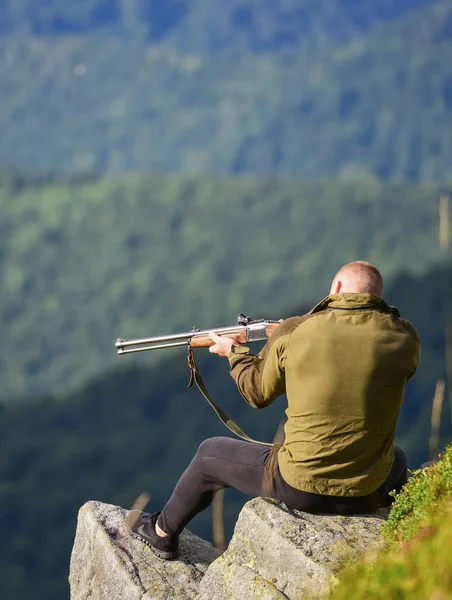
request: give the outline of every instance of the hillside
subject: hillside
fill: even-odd
[[[152,493],[151,510],[158,510],[167,498],[176,480],[203,439],[227,432],[196,389],[186,390],[188,374],[184,352],[173,351],[159,366],[149,361],[147,368],[138,367],[134,360],[125,371],[111,370],[63,399],[45,398],[0,405],[0,438],[3,444],[0,459],[0,523],[3,543],[0,548],[0,586],[3,600],[24,600],[29,597],[31,580],[35,597],[50,600],[61,600],[67,596],[67,578],[69,555],[73,543],[77,510],[90,498],[129,507],[143,490]],[[423,341],[423,354],[420,368],[408,387],[399,423],[397,442],[407,451],[409,468],[415,468],[427,459],[431,404],[436,381],[444,376],[442,319],[444,270],[435,268],[422,277],[400,276],[387,291],[387,300],[398,305],[406,316],[416,324]],[[200,350],[198,354],[198,364],[212,395],[248,433],[257,439],[271,441],[278,423],[284,415],[285,403],[282,398],[263,411],[256,411],[247,406],[236,389],[225,361]],[[226,530],[229,537],[241,505],[246,498],[229,490],[226,494]],[[204,538],[211,539],[210,515],[206,512],[191,523],[190,528]],[[450,413],[446,402],[442,419],[440,446],[444,447],[452,437]],[[46,534],[44,542],[36,543],[37,532]],[[286,315],[299,311],[295,308]]]
[[[377,263],[388,280],[402,269],[422,272],[440,257],[437,239],[439,186],[383,185],[372,179],[351,183],[331,181],[306,183],[248,179],[220,180],[203,178],[145,177],[56,180],[29,179],[11,174],[0,177],[0,321],[5,324],[2,333],[4,349],[0,366],[3,401],[18,395],[35,395],[48,391],[63,393],[109,367],[121,370],[131,364],[131,357],[116,358],[114,343],[117,337],[139,337],[218,326],[233,325],[239,311],[257,317],[278,318],[290,306],[310,305],[327,294],[333,275],[342,264],[361,257]],[[140,358],[146,365],[162,359],[162,352]]]
[[[230,0],[226,3],[221,0],[93,0],[82,2],[78,0],[67,0],[63,3],[53,0],[37,3],[32,0],[0,0],[0,30],[2,34],[28,33],[40,36],[52,36],[70,34],[81,35],[88,32],[96,32],[125,37],[143,37],[149,43],[166,42],[183,51],[194,52],[219,52],[229,49],[238,50],[267,51],[296,46],[302,43],[323,45],[339,40],[346,40],[358,33],[366,31],[376,23],[396,18],[413,8],[427,4],[433,0],[399,0],[396,4],[390,0],[375,0],[371,3],[358,3],[347,0],[296,0],[289,3],[279,0],[250,1]]]
[[[1,37],[0,112],[0,163],[43,172],[84,172],[167,171],[189,173],[243,173],[310,178],[375,174],[380,178],[401,181],[451,181],[452,149],[448,133],[452,128],[452,6],[448,0],[419,4],[417,10],[389,10],[389,1],[362,5],[338,0],[332,3],[296,2],[286,11],[281,3],[266,3],[262,16],[253,3],[245,24],[230,24],[239,9],[239,2],[215,4],[197,1],[182,19],[163,34],[163,14],[157,42],[144,35],[120,33],[109,21],[98,0],[99,18],[90,27],[88,13],[81,17],[83,3],[69,2],[64,15],[46,5],[45,17],[25,1],[8,14],[15,18],[3,25],[8,34]],[[311,24],[306,39],[292,36],[298,21]],[[80,23],[72,31],[63,25],[71,19]],[[136,25],[141,8],[129,16]],[[330,34],[335,27],[341,40]],[[266,35],[278,42],[265,42]]]

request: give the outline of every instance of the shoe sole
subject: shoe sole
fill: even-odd
[[[179,553],[169,552],[163,551],[158,549],[154,547],[144,538],[129,529],[129,533],[135,538],[139,540],[151,549],[154,554],[158,557],[165,560],[174,560],[179,557]]]

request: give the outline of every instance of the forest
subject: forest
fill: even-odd
[[[262,2],[220,1],[171,2],[178,10],[165,9],[166,3],[140,0],[109,2],[2,0],[7,12],[0,17],[0,54],[2,65],[0,72],[0,163],[41,172],[114,173],[153,171],[195,174],[245,174],[285,176],[299,178],[362,177],[369,174],[391,181],[452,181],[452,146],[448,133],[452,128],[452,10],[449,0],[357,3],[343,0],[328,1],[264,2],[265,10],[259,10]]]
[[[129,357],[118,359],[114,345],[116,338],[145,337],[199,328],[234,325],[238,313],[277,320],[288,307],[307,306],[327,295],[332,277],[341,265],[358,257],[376,263],[388,281],[402,271],[421,273],[443,258],[438,243],[440,193],[452,189],[441,185],[384,184],[373,178],[353,182],[323,181],[311,182],[243,177],[231,179],[171,176],[88,177],[67,179],[33,178],[10,172],[0,176],[0,275],[2,283],[0,319],[9,325],[2,332],[5,351],[0,360],[1,398],[6,401],[17,396],[35,396],[48,391],[62,395],[85,382],[87,378],[113,367],[120,369],[130,365]]]
[[[328,293],[332,277],[341,265],[360,258],[374,263],[385,276],[384,298],[417,326],[422,342],[421,366],[406,392],[395,441],[406,450],[411,470],[428,459],[432,407],[437,381],[446,379],[446,322],[451,340],[452,258],[450,244],[439,243],[440,197],[452,196],[452,3],[448,0],[245,0],[0,0],[0,317],[3,351],[0,355],[0,533],[0,587],[2,600],[68,599],[68,567],[79,508],[89,499],[130,507],[143,490],[152,494],[150,509],[159,511],[200,442],[207,437],[228,434],[196,389],[189,389],[185,350],[177,349],[117,357],[114,340],[233,325],[239,312],[258,318],[278,319],[304,313]],[[198,365],[214,398],[253,437],[270,442],[285,413],[284,397],[264,411],[252,411],[238,394],[226,362],[199,349]],[[449,385],[443,404],[437,451],[452,440],[452,394]],[[245,497],[227,490],[225,508],[226,533],[229,537]],[[189,525],[194,532],[211,540],[211,516],[208,511]]]
[[[375,24],[397,18],[408,10],[428,4],[430,0],[400,0],[396,3],[386,0],[375,0],[371,3],[357,3],[350,0],[298,0],[291,2],[265,0],[261,2],[237,0],[231,0],[227,3],[216,0],[67,0],[63,4],[58,0],[46,0],[40,4],[29,0],[0,0],[0,31],[8,34],[22,32],[40,36],[72,34],[79,35],[91,32],[128,36],[141,34],[148,42],[167,41],[184,51],[209,52],[226,49],[235,50],[240,47],[239,40],[250,50],[259,51],[294,46],[302,42],[316,43],[349,39],[353,35],[366,32]]]

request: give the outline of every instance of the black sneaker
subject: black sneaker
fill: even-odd
[[[155,513],[151,515],[138,510],[132,510],[129,514],[125,522],[127,528],[132,536],[140,540],[150,547],[154,553],[160,558],[167,560],[175,560],[179,555],[178,549],[179,541],[179,535],[169,535],[165,537],[158,536],[155,530],[155,525],[160,512]]]

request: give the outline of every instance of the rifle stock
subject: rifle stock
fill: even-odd
[[[194,336],[191,340],[189,345],[193,348],[209,347],[215,344],[208,335],[204,335]],[[232,331],[226,335],[227,337],[231,337],[241,344],[247,343],[246,331],[241,330],[236,332]],[[220,336],[227,334],[219,334]]]

